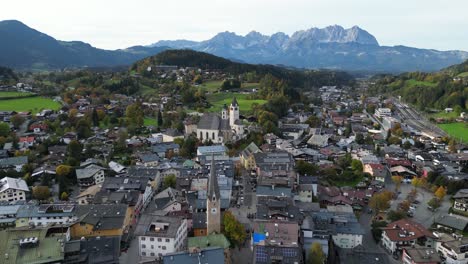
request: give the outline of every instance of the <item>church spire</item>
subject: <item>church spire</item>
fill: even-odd
[[[211,166],[210,171],[208,186],[208,195],[207,199],[215,200],[219,200],[220,198],[220,193],[217,179],[215,167],[214,154],[212,154]]]

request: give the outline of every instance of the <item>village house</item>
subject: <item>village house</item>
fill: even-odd
[[[17,179],[9,177],[5,177],[0,180],[0,201],[5,201],[9,202],[18,201],[25,201],[26,199],[26,194],[29,193],[29,189],[27,184],[26,183],[23,179]]]
[[[138,241],[139,255],[142,259],[160,259],[164,255],[177,252],[186,247],[187,241],[187,221],[178,217],[159,216],[159,215],[144,214],[141,217],[135,230],[135,235]]]
[[[408,219],[402,219],[391,223],[387,225],[388,226],[381,229],[383,230],[382,237],[382,244],[389,252],[394,253],[398,251],[401,251],[402,247],[410,247],[416,244],[425,247],[429,247],[434,248],[436,238],[433,233],[428,230],[420,224]]]

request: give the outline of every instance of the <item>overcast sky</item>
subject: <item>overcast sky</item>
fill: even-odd
[[[81,40],[99,48],[112,49],[123,48],[135,45],[146,45],[161,40],[184,39],[205,40],[222,31],[232,31],[243,35],[254,29],[266,35],[281,31],[290,35],[295,31],[315,27],[322,27],[337,24],[347,28],[357,25],[374,35],[381,45],[399,45],[446,50],[453,49],[468,50],[468,0],[241,0],[126,0],[12,0],[2,2],[0,9],[0,20],[13,19],[19,20],[31,27],[61,40]]]

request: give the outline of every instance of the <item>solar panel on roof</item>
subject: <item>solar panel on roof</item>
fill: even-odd
[[[256,254],[256,261],[259,262],[267,262],[268,258],[268,256],[264,248],[262,247],[257,247]]]

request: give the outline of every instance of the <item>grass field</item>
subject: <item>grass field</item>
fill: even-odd
[[[34,113],[40,112],[43,109],[48,109],[57,110],[62,106],[57,102],[53,101],[52,99],[40,97],[30,97],[28,98],[24,98],[5,100],[0,100],[0,111],[15,111],[19,112],[26,111],[30,111]]]
[[[455,118],[460,117],[458,116],[460,115],[453,111],[448,113],[447,113],[444,111],[440,111],[440,112],[432,114],[430,114],[430,117],[437,118]]]
[[[221,85],[223,81],[210,81],[203,83],[197,87],[201,87],[204,91],[209,92],[211,92],[218,91],[221,86]]]
[[[231,103],[233,98],[236,97],[241,113],[246,113],[252,110],[252,104],[256,103],[261,105],[266,103],[268,101],[259,99],[253,100],[248,99],[249,95],[245,94],[237,93],[226,93],[218,93],[209,95],[207,99],[213,106],[207,111],[214,112],[220,112],[225,103],[228,107]]]
[[[147,126],[157,126],[157,119],[153,118],[145,117],[144,120],[144,125]]]
[[[468,124],[466,123],[449,123],[447,124],[439,124],[438,126],[445,131],[451,136],[455,138],[456,140],[460,140],[460,139],[465,142],[468,143]]]
[[[468,72],[463,72],[457,75],[459,77],[468,77]]]
[[[10,97],[14,97],[29,96],[33,95],[32,93],[18,92],[0,92],[0,98]]]
[[[434,87],[438,84],[436,83],[421,81],[419,81],[412,79],[408,80],[404,83],[408,86],[419,86]]]

